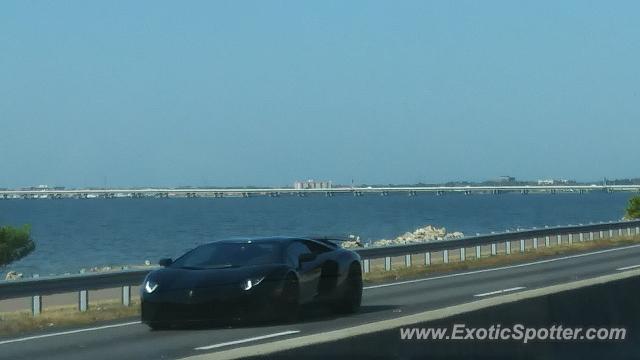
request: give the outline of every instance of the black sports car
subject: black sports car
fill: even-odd
[[[148,274],[141,287],[141,320],[152,328],[162,328],[176,322],[251,319],[266,315],[291,320],[296,317],[300,305],[312,302],[321,302],[329,304],[338,312],[349,313],[358,311],[361,303],[362,291],[361,261],[357,253],[343,248],[328,239],[272,237],[264,238],[221,240],[199,246],[175,260],[162,259],[159,264],[164,267]]]

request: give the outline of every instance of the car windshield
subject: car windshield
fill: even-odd
[[[281,255],[280,246],[275,242],[219,242],[205,245],[195,248],[176,260],[171,266],[175,268],[207,269],[259,265],[281,262]]]

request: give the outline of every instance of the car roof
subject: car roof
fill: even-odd
[[[242,243],[263,242],[278,242],[285,243],[297,240],[305,240],[305,237],[296,237],[274,236],[269,237],[244,237],[221,239],[212,242],[215,243]]]

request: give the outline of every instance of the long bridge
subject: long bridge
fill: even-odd
[[[442,195],[451,193],[469,195],[473,194],[532,193],[546,193],[550,194],[563,193],[616,192],[640,192],[640,185],[505,185],[503,186],[434,186],[412,187],[341,187],[306,189],[282,188],[147,188],[81,189],[56,189],[0,190],[0,199],[48,199],[71,198],[132,198],[155,197],[163,198],[176,197],[210,197],[214,198],[229,197],[241,197],[264,196],[276,197],[281,196],[306,196],[315,194],[327,196],[344,195],[360,196],[367,195],[377,195],[386,196],[392,194],[404,194],[410,196],[416,196],[420,194],[429,194]]]

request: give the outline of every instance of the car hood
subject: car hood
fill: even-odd
[[[247,279],[259,277],[268,276],[285,265],[260,265],[258,266],[251,266],[235,267],[216,269],[198,269],[166,268],[160,269],[152,272],[148,275],[147,279],[158,283],[160,288],[164,290],[190,289],[199,288],[206,288],[223,285],[232,284],[238,284]]]

